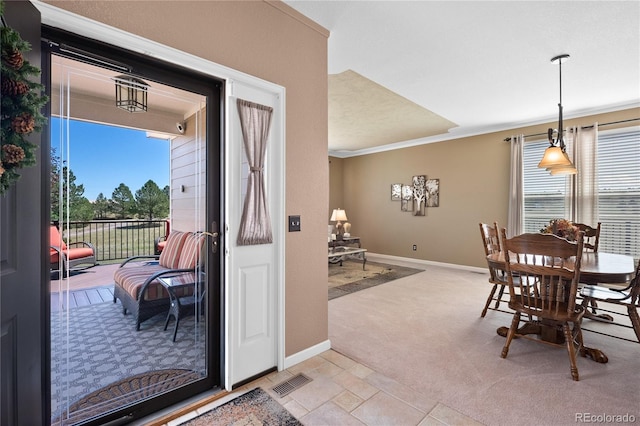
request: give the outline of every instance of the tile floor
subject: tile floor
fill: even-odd
[[[183,416],[166,423],[166,426],[175,426],[226,402],[247,391],[259,386],[265,390],[306,426],[319,425],[421,425],[479,425],[480,423],[387,377],[332,350],[330,350],[281,372],[275,372],[252,382],[224,397]],[[307,375],[313,380],[283,397],[279,397],[270,388],[300,373]]]

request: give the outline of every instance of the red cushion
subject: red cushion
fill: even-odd
[[[159,262],[160,265],[166,268],[173,269],[178,268],[180,254],[185,241],[190,234],[175,230],[168,236],[165,247],[160,255]]]
[[[83,247],[79,248],[73,248],[64,250],[65,255],[66,255],[68,260],[73,260],[88,257],[94,256],[94,253],[92,249],[88,247]],[[54,250],[52,250],[51,259],[51,263],[58,263],[59,259],[58,253]]]
[[[146,280],[152,275],[165,269],[159,265],[151,264],[153,265],[131,266],[126,266],[118,268],[114,274],[114,281],[119,285],[137,301],[139,297],[140,289]],[[155,279],[147,288],[144,295],[144,300],[152,300],[168,298],[167,290]],[[188,296],[193,294],[193,286],[176,289],[176,296],[181,297]],[[193,276],[191,276],[192,282],[194,282]]]
[[[60,248],[61,250],[65,250],[67,247],[58,230],[55,225],[50,225],[50,241],[49,245]],[[50,253],[52,256],[57,254],[56,250],[50,248]],[[53,263],[53,257],[52,260]]]

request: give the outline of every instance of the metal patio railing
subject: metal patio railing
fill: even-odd
[[[168,221],[163,219],[159,220],[111,220],[73,221],[63,224],[53,223],[59,227],[66,243],[85,241],[93,244],[97,252],[97,261],[115,261],[125,259],[129,257],[154,254],[154,243],[157,238],[166,236],[168,228]]]

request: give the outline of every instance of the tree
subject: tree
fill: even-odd
[[[109,213],[110,205],[109,200],[102,194],[104,193],[99,193],[95,200],[93,204],[95,214],[95,218],[102,219],[106,218],[108,211]]]
[[[93,219],[93,207],[88,199],[84,195],[84,184],[76,184],[76,178],[73,172],[67,166],[63,166],[61,176],[58,171],[59,167],[53,168],[61,163],[59,158],[55,157],[55,151],[53,151],[51,160],[52,164],[51,179],[51,219],[55,221],[66,220],[67,216],[67,205],[69,221],[87,221]],[[60,209],[60,190],[63,198],[62,209]]]
[[[137,211],[140,217],[145,217],[150,220],[154,218],[164,217],[168,214],[169,198],[165,192],[159,188],[157,184],[154,181],[150,180],[144,184],[142,188],[137,191],[135,196],[137,205]]]
[[[124,219],[132,215],[135,211],[136,203],[132,193],[128,186],[122,183],[112,192],[111,205],[112,210],[120,219]]]

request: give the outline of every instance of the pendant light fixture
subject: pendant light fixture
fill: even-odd
[[[559,67],[559,76],[560,100],[558,105],[559,111],[558,130],[548,128],[548,138],[550,145],[545,151],[544,155],[537,167],[544,168],[549,171],[551,175],[566,174],[576,174],[577,170],[569,158],[567,153],[563,135],[564,131],[563,124],[562,89],[562,61],[569,59],[570,55],[566,54],[554,56],[551,60],[552,63],[557,63]],[[554,138],[554,132],[556,137]]]
[[[115,82],[116,100],[116,106],[127,111],[132,113],[137,112],[143,112],[147,111],[148,104],[147,99],[147,93],[149,86],[147,83],[139,79],[125,75],[120,75],[113,78]]]

